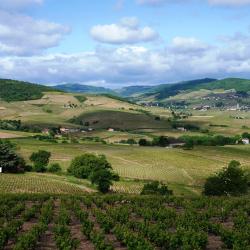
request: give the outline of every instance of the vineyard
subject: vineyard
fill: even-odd
[[[15,175],[11,174],[0,174],[0,181],[1,193],[40,193],[63,194],[81,194],[84,192],[90,192],[91,190],[82,185],[78,185],[76,184],[70,183],[62,177],[56,176],[45,175],[34,173],[28,173],[24,174]]]
[[[99,250],[126,249],[136,250],[165,249],[237,249],[241,250],[250,249],[250,199],[238,198],[198,198],[190,200],[172,197],[153,197],[112,195],[104,196],[93,195],[79,196],[54,196],[33,194],[27,195],[6,195],[0,195],[0,249],[28,250],[33,249],[57,249],[61,250],[76,249],[95,249]]]

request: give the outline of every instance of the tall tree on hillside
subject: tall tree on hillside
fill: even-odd
[[[1,167],[3,172],[6,173],[14,173],[23,172],[25,167],[25,163],[23,159],[15,153],[11,144],[5,142],[0,140],[0,167]]]

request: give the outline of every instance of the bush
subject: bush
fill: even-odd
[[[159,136],[161,137],[157,137],[153,139],[152,146],[154,146],[167,147],[170,143],[168,137],[164,136]]]
[[[140,139],[139,141],[139,145],[142,146],[149,146],[150,145],[150,141],[149,143],[146,139]]]
[[[240,163],[237,161],[231,161],[228,166],[229,167],[225,168],[221,171],[215,175],[208,178],[204,186],[204,194],[207,195],[221,196],[224,195],[238,195],[246,193],[248,189],[248,179],[246,173],[240,167]]]
[[[90,179],[92,183],[97,185],[99,191],[103,193],[107,193],[109,191],[110,187],[112,184],[113,176],[112,172],[108,169],[99,169],[97,170],[92,172],[90,176]]]
[[[82,178],[86,179],[89,178],[94,185],[95,183],[98,187],[98,190],[104,193],[106,193],[109,189],[112,184],[112,181],[115,180],[119,179],[119,175],[112,173],[112,168],[110,164],[104,155],[97,155],[86,153],[86,154],[79,156],[72,160],[70,167],[68,168],[68,172],[74,176],[78,178]]]
[[[46,151],[40,150],[38,152],[34,152],[30,157],[30,159],[34,164],[34,170],[37,172],[45,172],[46,170],[46,168],[49,162],[50,156],[51,158],[51,153]]]
[[[59,163],[52,163],[48,168],[48,172],[55,173],[63,171],[62,170],[62,169]]]
[[[13,145],[4,141],[0,140],[0,167],[1,167],[3,172],[6,173],[20,173],[24,172],[25,164],[25,163],[24,159],[19,156],[14,152]]]
[[[141,195],[156,195],[154,194],[163,195],[172,195],[173,193],[173,191],[168,189],[168,187],[164,184],[161,183],[157,181],[153,181],[153,182],[145,184],[141,193]]]
[[[102,156],[97,156],[93,154],[86,153],[86,154],[79,156],[72,160],[71,164],[68,170],[68,172],[78,178],[84,178],[84,179],[88,178],[92,171],[96,170],[94,169],[111,168],[111,166],[107,161],[105,156],[101,155]]]

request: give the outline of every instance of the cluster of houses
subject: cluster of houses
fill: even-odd
[[[80,132],[82,133],[91,132],[95,130],[94,128],[88,128],[85,130],[78,128],[68,128],[62,127],[59,129],[60,133],[61,134],[65,134],[76,133],[80,133]],[[42,130],[42,133],[46,135],[49,135],[50,133],[50,129],[48,128],[46,128]],[[108,128],[107,131],[110,132],[115,132],[115,129],[113,128]]]
[[[194,110],[203,111],[207,111],[211,109],[211,106],[209,105],[199,105],[201,106],[197,106],[192,109]]]
[[[226,110],[231,111],[249,111],[250,110],[250,106],[248,105],[244,105],[240,106],[240,104],[236,104],[238,105],[232,106],[227,108]]]
[[[77,106],[79,105],[69,102],[66,104],[65,103],[63,107],[67,109],[71,109],[79,107]]]
[[[241,144],[248,145],[250,144],[250,140],[247,138],[242,138],[241,140],[237,141],[237,144]]]

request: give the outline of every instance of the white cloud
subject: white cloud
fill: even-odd
[[[44,50],[52,47],[57,46],[62,39],[70,30],[69,28],[62,25],[42,20],[36,20],[28,16],[15,13],[11,13],[6,11],[0,10],[0,54],[17,55],[30,55],[40,53]]]
[[[250,38],[246,36],[237,39],[233,36],[228,38],[222,44],[222,46],[213,46],[207,45],[197,39],[193,38],[177,37],[165,49],[155,50],[149,49],[142,46],[131,46],[127,45],[116,48],[112,48],[100,47],[94,51],[72,54],[58,54],[44,55],[29,57],[4,57],[0,58],[0,67],[1,77],[8,78],[13,78],[35,82],[52,83],[68,82],[95,83],[100,86],[111,86],[116,87],[135,84],[152,84],[173,82],[186,79],[192,79],[204,77],[226,77],[230,76],[241,77],[250,77]],[[186,49],[179,49],[182,47]]]
[[[206,52],[208,50],[209,46],[201,41],[193,37],[176,37],[172,40],[172,44],[171,48],[173,51],[174,52],[178,54],[193,54],[197,56],[200,56],[200,53]]]
[[[139,22],[136,17],[127,17],[127,18],[120,19],[122,20],[117,24],[99,25],[94,26],[91,30],[90,33],[93,39],[94,39],[99,42],[113,44],[132,44],[142,42],[149,42],[157,39],[158,37],[158,33],[151,28],[147,26],[143,27],[140,27]]]

